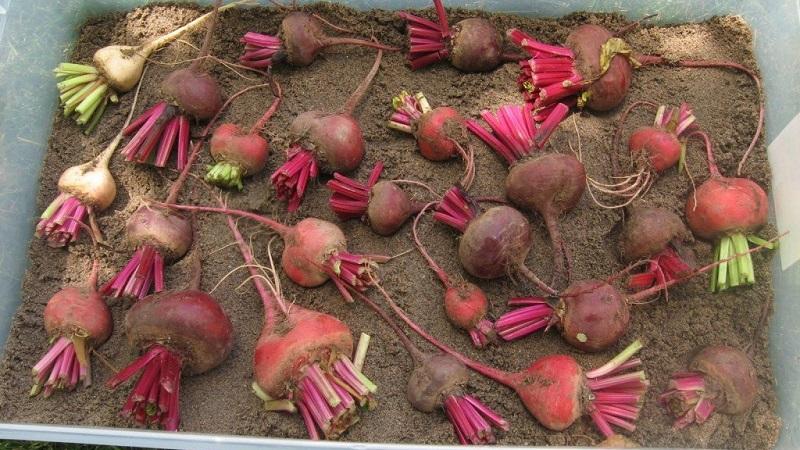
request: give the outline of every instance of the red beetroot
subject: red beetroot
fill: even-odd
[[[326,35],[322,28],[323,23],[335,29],[340,30],[327,22],[316,17],[300,11],[294,11],[286,15],[282,22],[277,36],[248,32],[239,41],[245,45],[244,52],[239,59],[241,64],[256,69],[265,69],[270,67],[274,64],[286,63],[290,65],[300,67],[310,65],[316,58],[319,53],[326,48],[337,45],[355,45],[375,48],[387,51],[399,51],[399,48],[386,46],[376,42],[352,38],[332,37]]]
[[[692,237],[680,217],[674,213],[664,208],[634,207],[630,211],[621,232],[619,242],[619,251],[622,261],[630,264],[646,260],[646,269],[628,278],[628,288],[635,290],[645,289],[657,284],[683,277],[693,269],[694,256],[692,250],[682,244]]]
[[[693,423],[703,424],[715,411],[725,414],[734,415],[742,414],[751,409],[755,402],[759,388],[756,370],[747,354],[735,348],[723,345],[712,345],[704,348],[697,353],[689,364],[688,371],[674,374],[670,381],[668,390],[659,396],[659,401],[675,419],[674,428],[683,428]]]
[[[196,60],[188,67],[174,71],[165,78],[161,86],[162,94],[165,99],[146,110],[122,131],[126,136],[134,134],[132,138],[121,152],[127,161],[134,161],[138,163],[151,163],[158,167],[165,167],[173,149],[177,147],[176,167],[180,172],[189,162],[190,117],[201,121],[208,120],[217,115],[223,106],[222,93],[216,80],[202,68],[203,61],[209,53],[221,0],[215,0],[214,13],[210,21],[203,45]],[[159,149],[153,154],[157,145]]]
[[[680,163],[679,171],[683,170],[686,136],[697,128],[692,108],[685,102],[678,108],[657,105],[648,101],[638,101],[630,105],[622,114],[617,126],[612,147],[616,150],[623,126],[630,112],[638,106],[646,105],[657,109],[654,125],[638,128],[631,134],[628,143],[632,166],[632,172],[626,175],[620,174],[616,153],[612,150],[611,159],[615,177],[613,183],[605,183],[588,177],[589,187],[620,200],[615,204],[603,204],[592,194],[594,201],[602,207],[610,209],[620,208],[628,205],[648,191],[656,179],[656,175]]]
[[[429,203],[420,212],[414,220],[412,231],[417,248],[428,264],[445,287],[444,302],[445,313],[450,321],[456,326],[468,332],[473,343],[476,347],[481,348],[495,341],[495,333],[493,324],[487,317],[489,303],[485,294],[477,285],[464,281],[454,282],[429,254],[422,243],[417,232],[418,222],[425,213],[434,203]]]
[[[331,208],[342,221],[359,218],[368,224],[375,233],[384,236],[392,235],[404,224],[411,215],[419,211],[421,205],[411,199],[396,181],[378,181],[384,166],[382,162],[377,162],[366,183],[360,183],[335,172],[332,180],[328,181],[327,186],[332,192],[329,202]]]
[[[452,425],[457,438],[462,445],[495,443],[495,437],[492,428],[498,428],[504,431],[509,431],[509,424],[497,413],[474,396],[466,393],[466,385],[469,379],[469,374],[466,366],[456,358],[445,353],[432,354],[424,353],[408,339],[406,335],[389,315],[379,306],[367,297],[357,293],[360,299],[386,322],[395,333],[411,357],[414,363],[414,369],[408,380],[406,392],[406,397],[410,404],[418,411],[429,413],[439,408],[443,408]]]
[[[532,244],[530,233],[530,226],[526,218],[517,210],[506,205],[493,207],[481,214],[475,201],[471,198],[459,187],[455,186],[446,192],[442,200],[437,204],[434,219],[450,226],[462,233],[459,243],[458,253],[461,264],[468,273],[478,278],[491,279],[518,274],[525,277],[539,288],[551,295],[556,294],[555,290],[543,283],[524,263]]]
[[[275,98],[265,113],[253,125],[246,134],[237,124],[226,123],[219,126],[212,135],[210,142],[210,152],[217,164],[209,167],[205,177],[205,181],[222,188],[236,188],[241,191],[243,189],[242,178],[251,176],[264,170],[269,152],[268,142],[260,135],[264,127],[277,110],[281,102],[281,88],[277,81],[273,81],[273,93]]]
[[[551,239],[556,277],[569,280],[570,257],[568,249],[563,241],[557,219],[573,209],[582,197],[586,183],[585,170],[581,162],[571,155],[549,154],[533,157],[534,153],[543,147],[568,110],[565,105],[560,104],[555,107],[547,120],[537,129],[532,117],[532,106],[503,105],[495,114],[483,110],[481,116],[490,126],[492,134],[473,120],[466,121],[468,128],[508,162],[510,169],[505,182],[506,195],[512,203],[528,211],[535,211],[543,217]]]
[[[463,116],[456,110],[450,107],[443,107],[431,108],[426,98],[421,91],[412,96],[407,91],[403,91],[392,99],[392,104],[395,111],[387,123],[390,128],[413,135],[417,141],[420,152],[426,159],[433,161],[445,161],[460,155],[465,163],[464,175],[460,183],[467,191],[473,182],[475,173],[473,149],[469,146],[466,134],[466,122]]]
[[[495,321],[495,329],[498,335],[505,340],[515,340],[556,324],[560,328],[563,339],[576,348],[588,352],[597,352],[613,346],[625,335],[630,317],[630,305],[642,304],[645,300],[658,293],[700,274],[714,270],[719,266],[733,259],[744,257],[744,253],[729,255],[728,259],[714,262],[703,267],[689,270],[674,278],[660,282],[633,294],[625,295],[610,284],[610,280],[617,278],[619,274],[609,277],[609,281],[595,280],[586,280],[573,283],[555,298],[533,297],[516,298],[509,301],[509,306],[520,307],[503,315]],[[753,249],[746,249],[747,254],[771,245],[771,242],[766,242]]]
[[[607,437],[615,433],[610,425],[615,425],[629,431],[635,430],[634,422],[638,417],[644,393],[649,385],[644,371],[629,372],[642,364],[641,359],[632,357],[643,347],[639,340],[635,341],[604,366],[585,373],[571,356],[563,355],[553,355],[542,357],[520,372],[510,373],[488,366],[468,358],[439,341],[418,325],[399,308],[389,294],[378,285],[379,289],[394,312],[411,328],[423,338],[444,352],[454,357],[476,372],[516,391],[526,408],[543,426],[555,431],[564,430],[583,414],[590,415],[601,433]]]
[[[769,200],[764,190],[754,182],[745,178],[728,178],[722,176],[716,165],[713,153],[713,146],[708,135],[701,131],[696,131],[688,136],[702,138],[705,144],[710,174],[710,178],[697,188],[696,192],[688,198],[685,208],[685,213],[687,224],[694,234],[704,240],[715,241],[715,255],[717,261],[727,260],[736,253],[741,255],[719,265],[713,272],[710,286],[711,292],[717,292],[741,285],[751,285],[755,283],[755,275],[752,260],[747,250],[749,242],[759,245],[764,245],[765,241],[754,234],[767,222]]]
[[[237,242],[265,309],[265,323],[256,346],[253,360],[255,380],[253,387],[256,394],[263,400],[268,411],[300,412],[311,439],[320,439],[319,430],[328,439],[336,438],[359,420],[358,407],[372,406],[372,396],[378,387],[356,368],[348,357],[354,352],[352,334],[347,326],[332,316],[303,308],[295,304],[288,306],[281,295],[279,277],[273,265],[262,273],[257,270],[251,248],[245,243],[232,218],[228,217],[227,222]],[[284,317],[276,319],[276,305]]]
[[[357,168],[363,159],[365,148],[364,138],[359,123],[352,117],[355,109],[362,100],[379,69],[383,52],[379,49],[375,62],[370,71],[348,100],[340,113],[331,114],[320,111],[309,111],[301,114],[294,119],[290,127],[290,133],[293,137],[292,143],[287,151],[287,161],[274,172],[270,179],[279,198],[288,201],[288,211],[297,211],[303,198],[308,182],[316,179],[320,171],[331,173],[336,172],[347,173]]]
[[[523,55],[504,53],[502,37],[490,21],[482,18],[469,18],[461,21],[450,27],[443,4],[441,0],[433,0],[438,18],[438,23],[404,12],[399,12],[398,16],[408,22],[409,52],[407,58],[411,68],[415,70],[445,59],[449,60],[454,67],[465,72],[482,72],[491,71],[503,63],[523,59]]]
[[[125,319],[125,330],[130,347],[143,351],[142,355],[107,381],[107,386],[114,389],[141,371],[141,373],[122,409],[122,414],[142,426],[154,426],[176,432],[180,424],[180,374],[199,375],[217,367],[227,358],[233,346],[233,330],[230,320],[215,299],[208,294],[199,290],[199,266],[189,290],[166,292],[149,296],[135,303],[128,312]]]
[[[306,287],[317,287],[329,279],[333,281],[344,298],[351,302],[352,298],[348,291],[347,286],[363,292],[378,278],[374,271],[378,263],[388,261],[388,257],[376,255],[363,255],[348,253],[346,239],[340,228],[333,223],[314,218],[307,218],[290,227],[269,218],[245,211],[226,208],[180,205],[168,205],[177,210],[212,212],[249,218],[268,227],[280,235],[284,241],[284,249],[281,262],[283,270],[290,279],[299,285]]]
[[[100,346],[110,337],[113,325],[110,311],[102,297],[96,290],[97,275],[99,263],[95,260],[92,270],[85,286],[67,286],[51,297],[44,310],[44,326],[52,344],[50,348],[32,369],[33,385],[30,392],[31,397],[37,395],[43,390],[45,397],[49,397],[56,389],[74,389],[80,380],[84,386],[89,386],[92,382],[90,355],[92,350]]]

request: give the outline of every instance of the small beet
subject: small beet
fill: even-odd
[[[433,0],[438,18],[438,23],[404,12],[397,14],[408,23],[409,50],[407,58],[411,68],[415,70],[445,59],[449,60],[454,67],[464,72],[485,72],[493,70],[503,63],[524,58],[524,56],[504,53],[502,37],[491,22],[482,18],[470,18],[462,20],[451,27],[448,23],[446,12],[441,0]]]
[[[455,358],[446,354],[430,354],[425,358],[409,377],[406,392],[406,397],[414,408],[423,412],[431,412],[443,406],[445,398],[460,390],[469,380],[468,368]]]
[[[360,219],[366,222],[375,233],[384,236],[392,235],[406,222],[411,215],[419,209],[419,205],[410,199],[408,195],[397,183],[390,181],[378,181],[384,166],[379,161],[372,170],[366,183],[361,183],[335,172],[333,179],[327,182],[327,186],[332,192],[329,202],[331,208],[340,220]]]
[[[558,323],[563,339],[574,347],[587,352],[597,352],[608,348],[617,343],[626,332],[630,319],[629,307],[625,297],[614,287],[604,282],[595,279],[574,283],[561,294],[563,309],[557,308],[560,319]]]
[[[92,351],[107,341],[111,334],[113,326],[111,313],[103,298],[96,290],[97,274],[99,263],[95,262],[86,286],[69,286],[65,287],[52,296],[45,307],[43,315],[45,328],[52,344],[47,352],[32,368],[33,384],[29,396],[37,396],[41,391],[46,399],[57,389],[74,389],[80,381],[85,387],[92,383],[90,355]]]
[[[695,355],[688,367],[689,371],[674,374],[669,384],[669,389],[659,396],[659,401],[676,420],[673,425],[677,428],[683,428],[693,423],[703,424],[716,410],[723,414],[736,415],[742,414],[751,409],[755,402],[759,389],[757,373],[749,357],[743,351],[724,345],[714,345],[703,348]]]
[[[619,250],[622,262],[633,263],[644,260],[648,261],[644,270],[629,277],[628,288],[636,290],[640,290],[675,279],[681,278],[692,270],[694,257],[692,251],[681,244],[690,239],[691,235],[679,216],[665,208],[633,207],[620,233]]]
[[[167,100],[175,104],[184,112],[195,119],[203,121],[212,118],[221,108],[223,103],[221,90],[216,80],[210,74],[190,68],[173,71],[162,83],[162,91]]]
[[[475,175],[474,156],[466,135],[466,119],[453,107],[442,106],[432,109],[423,92],[418,92],[413,96],[405,91],[392,98],[392,104],[394,111],[388,122],[388,127],[412,135],[416,138],[419,150],[423,157],[431,161],[445,161],[460,155],[465,165],[465,172],[459,183],[464,189],[468,190],[472,183]]]
[[[239,60],[243,65],[259,70],[268,68],[277,63],[286,63],[293,66],[302,67],[310,65],[323,49],[337,45],[355,45],[375,48],[387,51],[398,51],[398,48],[386,46],[372,41],[350,38],[331,37],[326,35],[322,28],[322,21],[316,17],[302,11],[293,11],[286,15],[281,23],[278,36],[268,35],[252,32],[247,33],[239,40],[245,45],[244,52]]]
[[[266,124],[277,110],[282,100],[282,91],[278,82],[273,80],[273,92],[275,98],[270,106],[265,112],[252,126],[247,133],[236,124],[225,123],[219,126],[212,135],[210,142],[210,152],[216,163],[208,169],[205,180],[219,187],[243,189],[242,178],[254,175],[264,170],[269,152],[269,144],[260,134]]]

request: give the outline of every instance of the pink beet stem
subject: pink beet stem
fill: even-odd
[[[252,249],[246,244],[244,239],[238,229],[235,222],[231,216],[227,216],[228,225],[237,243],[245,263],[251,275],[251,279],[261,299],[264,308],[265,318],[264,330],[273,330],[276,322],[274,304],[278,305],[285,316],[288,312],[288,309],[283,300],[269,292],[265,286],[260,274],[257,269],[255,260],[252,254]]]
[[[384,49],[390,50],[393,48],[387,47],[375,47],[379,49],[374,63],[371,69],[344,105],[342,109],[342,113],[352,117],[355,110],[361,102],[368,90],[372,82],[380,67]],[[357,43],[368,42],[355,39],[343,38],[330,39],[339,43]]]
[[[419,221],[430,207],[436,205],[438,202],[430,202],[424,206],[414,219],[412,226],[412,234],[418,250],[423,257],[445,287],[446,289],[450,289],[453,285],[451,280],[447,274],[436,262],[427,251],[418,235],[418,225]]]
[[[436,208],[436,212],[434,215],[434,219],[440,222],[447,224],[463,233],[465,231],[468,224],[475,216],[477,211],[473,201],[459,186],[455,186],[446,192]]]
[[[440,27],[441,27],[443,37],[444,36],[450,36],[450,30],[445,9],[442,0],[433,0],[434,5],[436,9]]]
[[[274,93],[275,97],[269,108],[265,112],[253,125],[248,134],[260,134],[266,124],[276,112],[279,107],[282,100],[282,90],[280,85],[277,81],[273,80],[274,84]]]
[[[687,135],[687,139],[696,136],[702,139],[704,144],[707,155],[707,159],[709,171],[712,176],[720,177],[721,175],[715,160],[713,145],[710,138],[706,132],[698,130],[691,133]]]
[[[287,208],[290,212],[298,209],[301,202],[302,202],[308,181],[317,177],[319,172],[318,165],[313,153],[296,144],[287,151],[289,157],[285,163],[281,166],[271,175],[270,179],[277,192],[276,193],[277,197],[288,202]]]
[[[723,260],[719,260],[700,268],[695,269],[690,272],[686,273],[679,277],[672,280],[668,280],[662,283],[628,296],[627,301],[632,304],[638,303],[647,298],[658,293],[663,290],[700,274],[710,271],[721,264],[742,256],[756,252],[766,247],[782,238],[787,233],[784,233],[769,240],[764,243],[749,249],[745,252],[732,255],[728,258]]]
[[[268,227],[286,239],[292,228],[288,226],[269,218],[253,213],[241,210],[226,208],[213,207],[189,205],[169,204],[156,202],[156,204],[179,210],[218,213],[248,218],[264,225]]]

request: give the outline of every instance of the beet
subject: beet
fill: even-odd
[[[227,123],[220,125],[214,132],[210,141],[210,153],[217,163],[209,168],[205,177],[206,181],[219,187],[243,189],[242,178],[257,174],[265,169],[269,150],[269,144],[260,134],[266,124],[277,110],[282,100],[282,93],[281,88],[277,81],[273,81],[273,92],[275,98],[270,106],[246,133],[238,125]]]
[[[465,172],[459,183],[464,189],[468,190],[474,179],[475,172],[473,152],[466,135],[466,120],[455,108],[443,106],[432,109],[424,94],[419,92],[412,96],[406,90],[391,99],[394,111],[388,122],[389,128],[413,135],[417,141],[420,152],[425,158],[431,161],[445,161],[460,155],[465,162]]]
[[[437,203],[433,202],[425,205],[415,219],[412,228],[412,232],[417,249],[442,283],[445,289],[443,302],[446,315],[452,324],[468,332],[473,343],[476,347],[481,348],[496,341],[494,327],[491,321],[487,319],[489,303],[485,293],[477,286],[471,283],[455,281],[444,271],[427,251],[420,238],[417,231],[419,222],[422,217],[429,208]]]
[[[180,381],[182,373],[190,375],[199,375],[219,366],[228,356],[233,346],[233,331],[231,322],[216,300],[208,294],[197,289],[200,280],[198,271],[189,290],[166,292],[149,296],[135,303],[128,312],[125,319],[125,330],[130,347],[142,350],[143,354],[108,380],[107,384],[112,390],[142,371],[122,409],[122,415],[130,418],[140,425],[155,425],[169,431],[177,431],[180,424]]]
[[[222,92],[215,78],[203,70],[202,64],[209,53],[221,0],[215,0],[214,11],[199,55],[189,67],[175,70],[164,79],[161,85],[163,100],[143,112],[129,125],[124,128],[123,132],[125,136],[134,135],[121,152],[127,160],[142,163],[150,162],[157,167],[165,167],[174,149],[177,153],[175,157],[177,171],[182,171],[189,163],[190,118],[204,121],[216,116],[223,107]]]
[[[695,265],[693,251],[682,243],[690,240],[691,235],[679,216],[668,210],[661,208],[636,207],[631,209],[620,234],[619,249],[622,261],[630,264],[647,262],[644,270],[629,277],[628,288],[634,290],[646,289],[656,284],[662,284],[668,281],[681,278],[691,272]]]
[[[724,261],[736,256],[728,263],[720,264],[712,274],[711,291],[716,292],[743,285],[751,285],[755,283],[755,274],[751,257],[748,251],[749,241],[760,246],[768,243],[754,234],[767,223],[769,203],[765,191],[753,181],[745,178],[730,178],[722,176],[716,164],[710,137],[702,131],[695,131],[687,137],[701,137],[706,148],[710,177],[686,200],[685,215],[688,226],[695,235],[705,240],[715,241],[715,255],[717,261]]]
[[[294,211],[298,209],[303,198],[308,183],[316,178],[320,172],[349,172],[357,168],[363,159],[365,148],[363,134],[357,120],[352,117],[355,109],[362,100],[379,69],[383,52],[379,49],[375,62],[370,71],[348,100],[340,113],[331,114],[320,111],[310,111],[302,113],[293,120],[289,130],[293,140],[287,152],[287,161],[276,170],[270,178],[279,198],[288,202],[288,211]]]
[[[406,397],[410,404],[418,411],[430,413],[439,408],[443,409],[452,424],[457,438],[462,445],[495,443],[494,427],[509,432],[509,424],[505,419],[474,396],[465,392],[469,378],[468,368],[459,359],[446,353],[431,354],[422,352],[407,336],[387,313],[372,300],[360,293],[356,293],[360,300],[381,317],[395,333],[414,362],[414,369],[407,382]],[[379,287],[385,296],[389,296]]]
[[[52,345],[42,358],[32,368],[33,384],[29,395],[34,396],[42,392],[46,399],[57,389],[66,389],[73,390],[80,381],[85,387],[92,383],[90,356],[93,350],[107,341],[112,332],[113,324],[110,310],[96,289],[97,275],[100,263],[95,261],[87,282],[85,286],[69,286],[65,287],[52,296],[43,311],[45,329]]]
[[[314,218],[307,218],[290,227],[269,218],[245,211],[232,209],[171,204],[166,206],[177,210],[211,212],[220,213],[232,216],[247,217],[268,227],[280,235],[284,241],[284,249],[281,260],[282,269],[292,281],[304,287],[316,287],[331,279],[346,301],[353,301],[348,289],[352,288],[358,291],[364,291],[378,279],[374,271],[379,262],[387,262],[390,258],[378,255],[361,255],[348,252],[346,248],[346,239],[340,228],[333,223]]]
[[[688,366],[689,372],[675,373],[669,383],[669,389],[659,396],[659,401],[676,420],[673,425],[677,428],[683,428],[693,423],[703,424],[715,411],[725,414],[734,415],[743,414],[752,408],[757,397],[759,386],[756,370],[747,354],[735,348],[723,345],[714,345],[703,348],[695,355]]]
[[[263,329],[256,345],[253,362],[255,381],[252,389],[264,402],[265,410],[272,411],[300,412],[311,439],[320,439],[320,430],[326,438],[336,438],[359,420],[359,407],[374,407],[372,396],[378,388],[350,360],[349,355],[353,354],[352,334],[347,326],[332,316],[293,305],[288,305],[281,293],[279,276],[269,255],[270,267],[260,272],[250,249],[230,216],[227,221],[241,252],[252,281],[263,303],[265,316]],[[282,315],[280,321],[275,317],[278,309]]]
[[[408,61],[413,71],[447,58],[454,67],[464,72],[485,72],[493,70],[503,63],[523,59],[523,55],[504,53],[502,37],[491,22],[482,18],[469,18],[458,22],[451,27],[448,23],[446,12],[441,0],[433,0],[438,18],[438,23],[404,12],[399,12],[398,16],[408,23],[409,46]]]
[[[322,28],[323,23],[339,30],[338,28],[314,15],[299,11],[293,11],[286,15],[280,26],[279,34],[275,36],[251,32],[246,33],[240,40],[245,45],[244,52],[239,59],[241,64],[256,69],[266,69],[277,63],[284,63],[298,67],[308,66],[313,62],[322,50],[335,45],[353,45],[370,47],[386,51],[398,51],[398,48],[383,45],[379,43],[365,40],[351,38],[331,37],[326,35]]]
[[[375,233],[384,236],[392,235],[405,223],[412,214],[420,209],[420,205],[412,200],[408,195],[395,181],[378,181],[384,166],[382,162],[377,162],[366,183],[361,183],[335,172],[333,179],[327,182],[327,186],[332,192],[329,202],[330,207],[340,220],[360,219],[368,224]]]
[[[410,328],[427,341],[474,371],[514,390],[527,409],[542,425],[551,430],[561,431],[567,428],[583,414],[589,415],[596,426],[606,438],[616,433],[611,427],[612,423],[629,431],[635,430],[634,421],[638,418],[642,399],[649,383],[643,370],[630,372],[642,365],[642,360],[632,357],[643,347],[640,341],[635,341],[610,361],[601,367],[585,373],[572,357],[565,355],[551,355],[540,358],[519,372],[506,372],[470,359],[438,340],[417,324],[402,310],[385,290],[377,286],[389,306]],[[359,293],[359,298],[366,302],[371,301]],[[620,407],[625,410],[625,414],[619,416]],[[624,389],[625,393],[620,395],[619,389]]]

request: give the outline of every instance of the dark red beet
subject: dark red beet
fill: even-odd
[[[629,307],[625,297],[615,288],[605,282],[597,280],[588,280],[574,283],[560,294],[561,304],[555,309],[560,319],[558,325],[564,340],[574,347],[587,352],[596,352],[604,350],[616,344],[626,332],[630,319]]]
[[[419,205],[411,200],[404,190],[397,183],[390,181],[378,181],[384,166],[379,161],[372,170],[367,181],[363,183],[354,180],[338,173],[334,173],[333,179],[327,182],[327,186],[332,192],[329,202],[331,208],[340,220],[359,219],[366,221],[374,232],[383,236],[393,235],[413,213],[419,210]]]
[[[128,312],[125,319],[125,331],[131,348],[144,349],[157,343],[167,347],[172,351],[180,355],[183,368],[190,375],[201,374],[216,367],[226,359],[233,346],[233,329],[230,320],[215,299],[205,292],[197,290],[173,291],[152,295],[135,303]]]
[[[431,412],[444,405],[444,398],[460,390],[469,380],[468,368],[455,358],[446,354],[425,354],[425,359],[417,366],[409,377],[406,392],[406,397],[414,408],[423,412]]]
[[[572,210],[582,197],[586,186],[586,174],[583,164],[572,155],[549,153],[533,159],[525,160],[512,166],[505,181],[506,196],[516,205],[526,210],[538,212],[544,219],[552,243],[556,276],[569,279],[569,253],[561,235],[558,220],[560,216]]]
[[[448,22],[445,10],[441,0],[433,0],[438,16],[438,23],[403,12],[397,14],[408,23],[409,51],[407,58],[412,69],[418,69],[447,58],[455,68],[465,72],[484,72],[493,70],[504,62],[522,59],[523,55],[504,54],[502,37],[491,22],[482,18],[470,18],[462,20],[451,27]]]
[[[192,226],[190,220],[180,214],[159,206],[148,204],[139,207],[131,216],[126,225],[126,234],[130,246],[137,248],[148,245],[154,248],[168,261],[174,261],[183,257],[191,246],[193,239]]]
[[[671,211],[663,208],[641,207],[633,207],[630,211],[620,234],[619,243],[619,250],[622,260],[629,263],[648,258],[661,252],[674,240],[687,240],[690,236],[688,230],[679,216]]]
[[[176,431],[180,423],[180,381],[182,373],[201,374],[218,366],[226,359],[233,347],[233,330],[230,320],[213,297],[197,289],[199,280],[199,264],[190,291],[170,291],[149,296],[134,304],[125,316],[125,329],[130,347],[142,350],[143,354],[109,380],[106,384],[113,389],[141,372],[122,410],[122,415],[130,418],[140,425],[159,426],[170,431]]]
[[[293,66],[302,67],[310,65],[316,58],[321,51],[328,47],[336,45],[356,45],[370,47],[390,51],[397,51],[401,49],[384,45],[374,42],[352,38],[330,37],[324,33],[320,19],[305,12],[293,11],[286,15],[281,24],[278,36],[274,36],[251,32],[246,33],[240,40],[245,46],[244,53],[239,59],[243,65],[260,70],[268,68],[277,63],[287,63]]]
[[[675,373],[669,383],[669,389],[659,396],[659,401],[676,420],[674,424],[675,428],[683,428],[693,423],[703,424],[715,411],[725,414],[734,415],[742,414],[753,408],[759,389],[758,376],[752,362],[747,354],[735,348],[723,345],[712,345],[702,349],[694,356],[688,367],[689,372]]]
[[[623,55],[617,55],[612,58],[610,65],[606,71],[602,74],[600,57],[603,45],[615,36],[602,26],[590,24],[583,24],[574,29],[568,36],[564,43],[576,54],[575,67],[584,80],[593,80],[585,92],[589,95],[586,106],[597,111],[606,111],[614,108],[622,102],[630,85],[632,77],[632,70],[629,60]]]
[[[519,211],[507,206],[497,206],[490,209],[470,222],[459,241],[458,255],[464,269],[473,276],[485,279],[497,278],[514,273],[519,265],[523,264],[531,247],[530,227],[528,221]]]
[[[340,113],[331,114],[319,111],[309,111],[301,114],[294,119],[289,129],[292,143],[287,151],[288,160],[273,173],[271,181],[279,198],[288,201],[288,210],[293,211],[299,207],[308,183],[316,178],[321,170],[328,173],[337,172],[350,172],[359,166],[363,158],[365,146],[363,134],[357,120],[352,117],[355,109],[366,93],[380,66],[383,51],[379,49],[375,62],[370,71],[348,100]]]
[[[177,105],[181,110],[197,120],[207,120],[213,117],[221,108],[223,103],[221,90],[215,78],[207,73],[190,68],[185,68],[172,72],[162,83],[162,91],[168,101]]]

